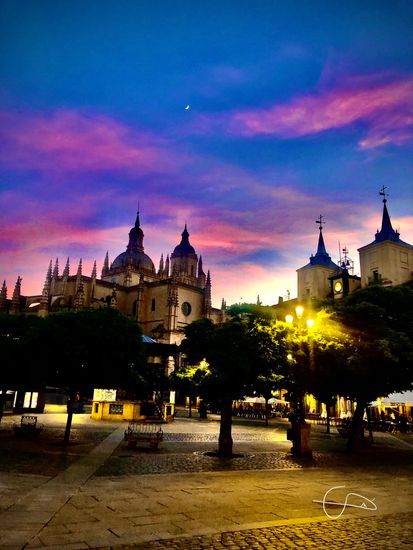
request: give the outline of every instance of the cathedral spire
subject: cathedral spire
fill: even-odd
[[[200,288],[204,288],[206,283],[206,276],[203,270],[203,265],[202,256],[199,257],[198,266],[198,284]]]
[[[210,317],[211,309],[211,282],[210,271],[208,270],[207,274],[204,299],[204,304],[205,314],[208,319]]]
[[[109,257],[108,252],[107,250],[105,257],[103,266],[102,270],[101,275],[102,278],[108,274],[109,270]]]
[[[94,262],[92,271],[91,276],[92,280],[96,281],[97,274],[96,259]]]
[[[48,282],[49,284],[52,278],[52,260],[50,260],[49,265],[46,276],[47,283]]]
[[[144,234],[140,226],[140,222],[139,209],[138,209],[135,223],[134,227],[130,230],[129,235],[129,242],[127,248],[128,253],[129,252],[137,251],[144,252],[143,242]]]
[[[59,267],[58,258],[56,258],[55,264],[53,270],[52,278],[55,279],[57,279],[59,275]]]
[[[70,271],[69,257],[68,256],[66,263],[65,268],[64,268],[62,276],[63,276],[63,279],[67,281],[68,277],[69,277]]]
[[[161,275],[163,274],[164,268],[164,261],[163,254],[162,252],[160,259],[158,274]]]
[[[20,312],[20,308],[21,286],[21,282],[22,280],[20,276],[18,276],[17,279],[12,297],[10,312],[12,314],[19,314]]]
[[[7,306],[7,289],[6,282],[4,279],[0,294],[0,311],[5,311]]]
[[[50,267],[49,265],[49,269],[46,275],[46,276],[42,292],[42,295],[40,299],[39,314],[42,317],[47,315],[49,302],[50,280],[49,276],[50,272]]]
[[[76,276],[76,292],[78,289],[82,282],[82,259],[80,259],[79,262],[77,271]]]

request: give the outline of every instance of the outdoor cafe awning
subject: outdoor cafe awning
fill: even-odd
[[[260,396],[261,397],[244,397],[243,402],[250,403],[254,403],[265,404],[265,398]],[[270,398],[268,401],[269,404],[284,404],[288,403],[288,401],[284,401],[276,398]]]
[[[406,391],[408,392],[393,393],[379,401],[375,401],[370,405],[374,407],[381,406],[409,406],[413,407],[413,391]]]

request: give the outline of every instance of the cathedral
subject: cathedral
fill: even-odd
[[[189,235],[186,224],[181,236],[181,241],[165,259],[161,256],[157,271],[152,260],[145,252],[143,243],[144,237],[138,212],[134,226],[130,230],[128,244],[125,251],[120,254],[110,264],[107,252],[100,278],[97,277],[96,261],[90,276],[82,274],[82,260],[80,260],[75,274],[70,274],[69,258],[60,274],[58,258],[54,264],[50,261],[41,295],[26,297],[21,296],[21,277],[18,278],[11,300],[7,300],[6,282],[4,282],[0,294],[0,311],[7,311],[12,314],[29,313],[45,316],[50,312],[99,308],[109,306],[117,309],[140,324],[145,334],[160,343],[171,344],[179,344],[183,338],[185,325],[202,318],[209,318],[214,322],[221,322],[224,312],[211,306],[211,279],[209,271],[205,274],[201,255],[199,258],[189,240]]]
[[[185,326],[198,319],[209,318],[216,324],[226,320],[224,300],[220,310],[211,306],[211,279],[209,271],[205,274],[202,260],[190,243],[186,224],[181,235],[181,241],[165,259],[162,254],[157,271],[151,258],[145,253],[143,243],[144,237],[138,212],[135,223],[129,233],[129,240],[125,251],[120,254],[110,264],[108,252],[104,260],[101,278],[97,277],[96,261],[89,276],[82,274],[82,259],[78,264],[76,274],[70,274],[69,259],[60,275],[58,258],[54,264],[50,261],[41,295],[27,297],[21,296],[21,278],[18,277],[11,300],[7,298],[7,287],[4,281],[0,294],[0,311],[12,314],[31,313],[43,316],[55,311],[90,309],[109,306],[116,308],[140,324],[145,334],[160,343],[169,344],[179,344],[183,338]],[[297,269],[297,298],[283,302],[282,297],[274,307],[278,317],[297,304],[304,304],[314,299],[339,299],[358,289],[373,284],[392,286],[413,282],[413,246],[400,239],[400,233],[393,228],[387,206],[386,192],[384,187],[379,194],[383,196],[383,207],[381,229],[377,231],[372,242],[359,248],[360,276],[354,275],[347,249],[342,249],[343,256],[336,264],[326,250],[323,233],[323,215],[316,222],[319,228],[317,250],[306,265]]]

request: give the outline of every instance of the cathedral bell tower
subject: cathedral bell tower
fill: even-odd
[[[171,266],[172,272],[176,278],[182,282],[186,282],[196,286],[198,274],[197,270],[198,262],[198,258],[194,248],[192,246],[189,241],[189,235],[186,223],[184,229],[181,235],[182,237],[180,244],[175,247],[174,251],[171,255]]]

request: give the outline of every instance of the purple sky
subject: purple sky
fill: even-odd
[[[212,274],[213,304],[256,301],[258,293],[264,304],[272,304],[289,291],[296,296],[296,269],[306,264],[316,249],[318,230],[315,221],[321,213],[325,216],[324,238],[328,252],[337,262],[339,247],[347,246],[351,259],[358,260],[357,248],[372,241],[381,218],[382,206],[378,192],[383,185],[388,187],[390,217],[404,240],[413,244],[413,3],[409,1],[239,1],[174,2],[3,0],[0,16],[0,133],[0,203],[3,223],[0,238],[0,278],[6,279],[10,297],[18,274],[23,278],[22,294],[40,294],[50,259],[58,257],[61,269],[69,255],[73,274],[81,257],[88,276],[96,258],[99,272],[107,249],[111,260],[124,251],[139,203],[146,252],[158,266],[161,253],[171,253],[187,221],[191,242]]]

